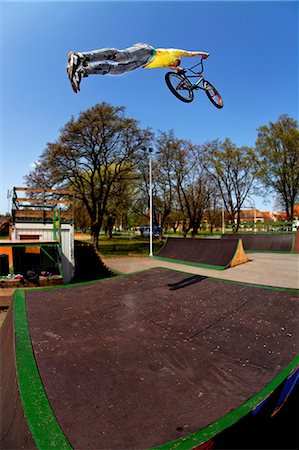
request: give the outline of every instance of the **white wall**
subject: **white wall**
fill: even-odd
[[[62,259],[63,275],[65,283],[69,283],[73,277],[74,273],[75,264],[74,249],[74,229],[73,225],[69,224],[62,224],[61,227]],[[53,228],[53,224],[27,223],[15,223],[12,228],[11,237],[12,240],[20,240],[20,235],[31,235],[38,236],[40,241],[54,241]],[[56,236],[58,240],[58,230],[56,230]]]

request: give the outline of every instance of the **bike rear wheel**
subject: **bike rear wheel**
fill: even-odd
[[[216,107],[220,109],[223,107],[223,101],[219,93],[215,87],[210,83],[206,80],[204,80],[203,85],[204,88],[207,95],[209,99],[213,104]]]
[[[165,76],[165,80],[167,85],[170,90],[176,97],[182,101],[187,103],[192,102],[194,98],[193,87],[190,81],[184,76],[174,72],[167,72]]]

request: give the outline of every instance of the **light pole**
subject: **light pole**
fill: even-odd
[[[252,207],[254,214],[254,232],[256,232],[256,207],[254,207],[256,206]]]
[[[222,234],[225,234],[225,220],[224,205],[224,201],[222,197]]]
[[[152,212],[153,206],[152,187],[152,157],[151,155],[153,151],[153,148],[149,148],[149,186],[150,190],[149,194],[150,198],[150,247],[149,256],[152,257],[153,255],[153,217]]]

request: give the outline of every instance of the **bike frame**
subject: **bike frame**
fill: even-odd
[[[203,58],[201,58],[200,62],[196,64],[189,68],[178,68],[176,72],[166,72],[165,79],[168,87],[173,94],[182,101],[188,103],[193,101],[194,97],[193,91],[200,89],[204,91],[214,106],[220,109],[223,107],[223,101],[220,94],[214,86],[203,77],[203,73],[204,69],[203,64]],[[195,78],[198,79],[194,82],[190,78]],[[195,68],[200,66],[200,70],[196,70]],[[181,90],[184,93],[180,93]],[[186,96],[187,91],[188,95]]]
[[[189,79],[190,78],[200,78],[194,83],[192,83],[192,88],[195,89],[200,89],[205,90],[205,88],[198,85],[205,80],[202,74],[204,70],[203,64],[203,60],[201,58],[201,61],[190,68],[182,69],[185,71],[181,74],[184,76]],[[198,72],[196,72],[192,69],[199,66],[201,66],[201,70]],[[187,75],[186,73],[187,71],[191,72],[195,75]]]

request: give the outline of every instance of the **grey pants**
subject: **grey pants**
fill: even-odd
[[[154,52],[154,48],[147,44],[139,43],[120,51],[114,48],[104,48],[88,52],[79,52],[90,62],[85,69],[87,75],[94,74],[99,74],[104,75],[109,73],[115,75],[122,74],[143,66],[149,61]]]

